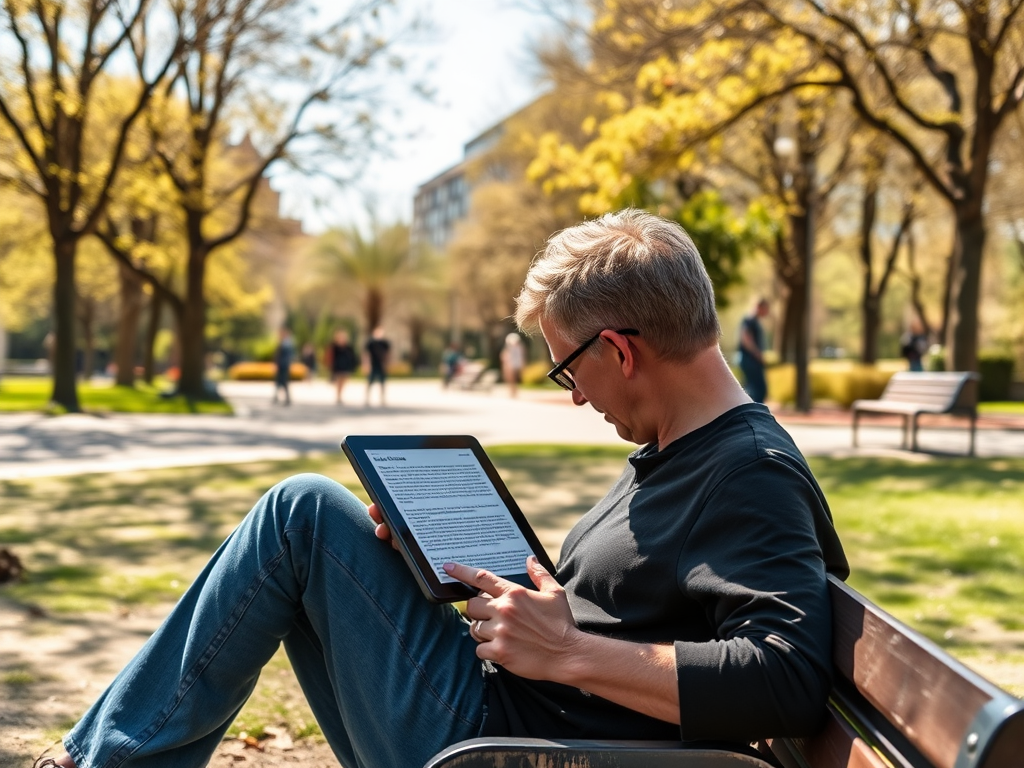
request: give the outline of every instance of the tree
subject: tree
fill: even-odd
[[[774,23],[777,34],[796,34],[821,56],[822,69],[789,79],[787,90],[808,86],[840,90],[850,94],[852,106],[867,124],[888,136],[910,156],[926,182],[949,203],[956,221],[955,237],[950,259],[949,322],[946,333],[947,363],[957,370],[976,370],[979,338],[978,319],[982,260],[986,239],[985,206],[992,154],[1000,129],[1024,99],[1024,64],[1019,55],[1024,29],[1019,0],[967,0],[957,3],[907,3],[881,0],[862,6],[821,0],[792,3],[756,0],[757,14]]]
[[[1018,58],[1023,28],[1019,0],[907,3],[885,0],[852,5],[828,0],[754,0],[708,4],[621,0],[597,4],[591,37],[615,52],[594,60],[609,60],[621,69],[631,54],[637,62],[637,83],[646,87],[651,98],[630,110],[634,119],[651,115],[645,145],[658,147],[667,130],[691,137],[691,144],[712,137],[756,110],[789,94],[842,93],[864,123],[890,138],[908,154],[925,180],[950,204],[957,225],[950,265],[948,346],[950,362],[958,369],[976,368],[981,261],[986,237],[984,214],[992,153],[999,130],[1024,100],[1024,63]]]
[[[36,198],[45,212],[56,267],[53,295],[55,345],[53,354],[54,372],[52,400],[70,411],[79,411],[75,374],[75,269],[77,248],[82,238],[94,231],[104,213],[121,161],[128,133],[145,108],[153,93],[185,46],[172,14],[155,14],[151,0],[127,0],[117,3],[99,0],[51,3],[2,0],[0,48],[13,54],[0,58],[0,122],[19,153],[0,166],[0,176]],[[116,126],[114,140],[94,154],[87,151],[86,144],[94,109],[94,96],[103,73],[117,62],[132,65],[138,74],[138,86],[111,119]],[[169,45],[157,45],[147,28],[159,23]]]
[[[877,135],[869,144],[865,152],[861,193],[860,241],[859,250],[863,282],[861,305],[862,322],[861,329],[861,361],[867,364],[874,364],[878,358],[878,339],[882,301],[891,279],[896,272],[897,260],[903,243],[910,239],[912,227],[917,217],[915,196],[912,189],[911,194],[903,196],[898,222],[885,222],[895,228],[879,271],[877,267],[875,253],[876,230],[887,155],[883,137]]]
[[[459,294],[485,332],[490,352],[495,361],[505,334],[512,328],[511,317],[514,313],[514,298],[521,288],[530,263],[552,232],[564,226],[538,188],[523,181],[492,181],[481,184],[473,190],[468,218],[458,228],[448,248],[452,284],[458,287]]]
[[[3,326],[9,331],[20,331],[31,323],[47,316],[52,310],[52,301],[49,297],[53,282],[53,262],[48,257],[49,245],[45,228],[33,213],[34,201],[11,190],[7,190],[0,198],[0,312]]]
[[[216,4],[193,0],[186,8],[183,19],[196,38],[174,73],[174,81],[148,119],[153,151],[174,186],[173,202],[181,209],[188,258],[184,268],[180,331],[181,373],[178,390],[189,397],[206,397],[204,381],[207,314],[205,291],[207,267],[211,255],[242,237],[252,223],[254,204],[273,165],[286,163],[312,172],[363,158],[373,146],[381,95],[393,92],[379,87],[380,67],[396,66],[385,12],[390,0],[360,0],[334,19],[317,18],[324,7],[290,0],[224,0]],[[248,132],[244,141],[230,150],[229,134],[243,127]]]
[[[409,227],[403,223],[383,223],[371,212],[369,234],[364,234],[356,225],[330,230],[323,234],[314,248],[314,257],[319,275],[339,293],[345,294],[354,285],[360,294],[364,325],[367,333],[381,325],[389,308],[390,299],[398,301],[402,296],[421,287],[420,282],[423,273],[417,266],[422,265],[429,271],[429,266],[415,259],[410,246]]]

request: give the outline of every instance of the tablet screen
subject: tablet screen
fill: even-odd
[[[443,563],[452,562],[483,569],[528,588],[534,588],[525,566],[528,556],[535,555],[543,567],[553,574],[556,568],[476,438],[463,435],[363,436],[349,435],[341,444],[363,485],[390,528],[395,543],[427,598],[439,602],[463,600],[477,592],[443,572]]]
[[[367,450],[366,454],[373,463],[381,480],[434,572],[442,583],[456,582],[443,571],[443,563],[455,562],[485,569],[501,576],[523,573],[525,560],[533,551],[474,454],[469,448],[425,448],[400,450]]]

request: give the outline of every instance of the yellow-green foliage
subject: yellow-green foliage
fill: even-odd
[[[538,361],[529,364],[525,366],[521,374],[521,380],[524,385],[537,385],[544,384],[547,380],[546,375],[551,367],[550,363],[542,361]]]
[[[245,380],[268,381],[274,380],[276,371],[276,364],[269,362],[242,362],[231,366],[228,372],[228,378],[234,380]],[[290,380],[296,381],[305,379],[309,371],[303,363],[292,363],[290,370]]]
[[[815,401],[831,401],[847,409],[856,399],[878,399],[894,372],[906,369],[906,364],[899,360],[884,360],[873,366],[850,361],[813,361],[810,367],[812,396]],[[768,399],[773,402],[790,403],[795,402],[795,367],[791,364],[782,364],[768,368],[766,373],[768,384]]]

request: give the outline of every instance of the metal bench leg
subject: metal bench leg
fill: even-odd
[[[970,431],[969,452],[969,456],[974,457],[975,455],[975,444],[976,422],[976,415],[972,415],[970,419]]]
[[[911,449],[914,453],[918,451],[917,435],[918,425],[918,414],[914,413],[910,418],[911,426]]]
[[[904,413],[903,418],[901,441],[901,449],[907,450],[910,430],[910,416]]]
[[[855,410],[853,413],[852,432],[852,447],[858,447],[858,427],[860,412]]]

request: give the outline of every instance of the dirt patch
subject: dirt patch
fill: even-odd
[[[59,738],[104,689],[157,627],[171,606],[151,607],[117,614],[51,615],[0,597],[0,648],[4,649],[0,667],[0,768],[27,766],[48,747],[56,747]],[[241,764],[255,767],[300,764],[309,768],[337,768],[338,763],[328,745],[320,738],[294,739],[286,727],[266,729],[277,733],[258,740],[226,739],[210,764],[219,768]],[[293,677],[285,683],[290,689],[284,699],[302,696]],[[281,688],[282,681],[275,674],[274,679],[260,683]]]

